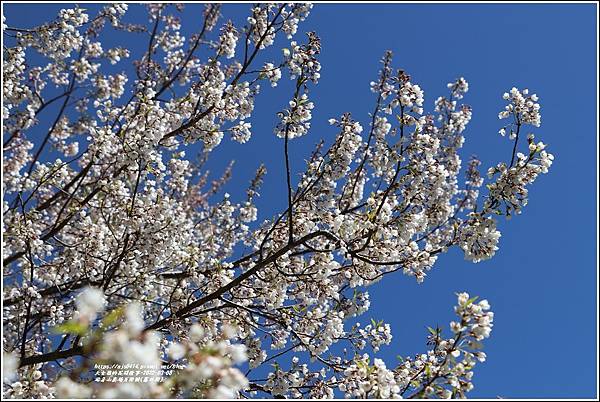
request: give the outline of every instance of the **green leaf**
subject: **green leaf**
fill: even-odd
[[[119,307],[119,308],[113,310],[102,319],[102,326],[103,328],[107,328],[111,326],[117,322],[123,315],[124,311],[123,307]]]
[[[367,215],[367,220],[371,222],[375,222],[375,221],[377,215],[377,211],[376,209],[372,209],[374,210],[368,212]]]
[[[66,334],[71,334],[81,336],[85,335],[88,330],[88,326],[78,321],[71,320],[54,327],[53,331],[57,333]]]

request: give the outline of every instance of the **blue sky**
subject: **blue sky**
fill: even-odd
[[[470,82],[470,91],[463,101],[473,106],[473,118],[465,133],[464,161],[474,153],[483,161],[482,169],[510,157],[511,143],[496,133],[502,125],[496,116],[503,106],[502,93],[515,86],[538,93],[542,107],[542,126],[532,131],[548,145],[556,160],[549,174],[540,177],[530,190],[530,201],[522,215],[500,224],[502,236],[496,258],[477,264],[468,263],[458,249],[442,256],[423,284],[401,274],[390,276],[371,288],[372,307],[368,315],[392,324],[394,342],[380,352],[389,364],[395,363],[395,356],[425,351],[426,325],[446,326],[453,317],[454,292],[463,290],[489,300],[495,313],[495,328],[485,348],[489,360],[477,367],[471,397],[593,397],[596,393],[596,279],[596,189],[597,128],[596,79],[596,5],[454,4],[316,4],[308,20],[301,24],[297,38],[307,31],[316,31],[322,41],[322,79],[310,94],[316,105],[311,134],[292,142],[292,165],[299,173],[314,144],[324,137],[330,143],[336,132],[325,121],[348,111],[366,127],[375,100],[368,83],[376,78],[380,58],[386,49],[393,50],[395,67],[404,68],[425,91],[427,111],[438,96],[446,94],[446,83],[462,75]],[[272,133],[277,113],[292,96],[290,81],[274,89],[266,86],[257,100],[251,141],[243,146],[225,139],[208,165],[214,173],[222,171],[230,159],[236,160],[229,192],[240,200],[245,196],[237,190],[248,183],[260,161],[266,164],[268,171],[258,204],[263,219],[281,210],[286,204],[282,143]],[[4,5],[9,26],[27,27],[45,20],[59,9],[58,5]],[[132,48],[132,59],[141,56],[142,36],[122,36],[111,33],[105,42]],[[189,33],[201,24],[201,7],[188,4],[183,19],[183,32]],[[239,22],[245,18],[248,4],[224,6],[222,14]],[[145,22],[143,8],[133,6],[127,20]],[[271,60],[287,42],[282,38],[268,55]],[[128,61],[117,69],[130,69]]]

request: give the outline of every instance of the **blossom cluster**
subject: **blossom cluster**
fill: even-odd
[[[503,100],[509,100],[510,102],[505,108],[505,110],[499,113],[499,118],[503,119],[507,118],[513,114],[517,120],[517,124],[528,124],[539,127],[541,123],[540,106],[538,102],[538,96],[534,94],[529,95],[529,90],[527,89],[520,90],[514,87],[508,92],[503,94]]]
[[[487,355],[479,349],[483,346],[478,342],[490,336],[494,314],[489,310],[490,306],[485,299],[475,304],[476,298],[469,298],[468,293],[460,293],[455,311],[461,322],[450,322],[454,337],[444,339],[439,328],[429,328],[430,333],[428,344],[433,345],[433,349],[412,358],[403,358],[398,366],[392,369],[387,367],[384,361],[375,357],[372,364],[369,354],[357,355],[343,373],[342,377],[333,382],[348,398],[375,398],[386,399],[390,398],[415,397],[423,398],[436,397],[441,398],[462,397],[473,388],[472,380],[475,363],[485,361]]]

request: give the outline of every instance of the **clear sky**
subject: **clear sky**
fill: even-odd
[[[395,67],[404,68],[425,91],[426,110],[431,110],[435,98],[446,93],[446,83],[462,75],[470,82],[470,91],[463,101],[473,106],[473,118],[465,133],[464,162],[474,153],[483,161],[482,168],[510,158],[511,142],[496,133],[502,125],[496,116],[504,104],[501,95],[513,86],[529,88],[541,97],[542,126],[534,131],[537,138],[547,143],[556,160],[549,174],[541,176],[530,190],[530,201],[522,215],[500,224],[502,235],[495,259],[476,264],[465,261],[458,249],[442,256],[423,284],[401,274],[390,276],[371,288],[372,307],[368,315],[392,324],[394,342],[380,351],[389,365],[399,356],[425,351],[426,325],[446,326],[453,317],[454,292],[463,290],[489,300],[496,315],[492,337],[486,341],[487,361],[476,368],[472,397],[593,397],[596,393],[596,288],[597,284],[596,187],[597,130],[596,77],[597,41],[596,4],[495,5],[441,4],[317,4],[306,22],[300,25],[298,39],[303,40],[302,32],[315,31],[322,38],[322,79],[310,94],[316,105],[311,134],[292,142],[292,165],[299,173],[314,144],[324,137],[329,143],[337,132],[326,124],[327,119],[348,111],[366,127],[375,100],[368,83],[376,78],[380,58],[387,48],[394,52]],[[260,161],[266,164],[268,172],[259,202],[260,217],[267,218],[286,206],[283,143],[272,134],[276,114],[292,96],[291,83],[283,83],[274,90],[266,85],[257,100],[251,141],[243,146],[225,139],[208,165],[216,175],[231,158],[236,160],[233,178],[228,189],[234,199],[243,200],[244,194],[239,192],[249,181]],[[44,21],[59,10],[59,5],[4,5],[9,26],[27,27]],[[132,60],[142,55],[142,36],[120,36],[112,33],[106,43],[124,45],[132,50]],[[184,14],[182,31],[188,34],[201,26],[201,6],[188,4]],[[250,4],[223,6],[224,17],[242,21]],[[144,9],[133,5],[126,20],[145,22]],[[286,45],[283,36],[272,50],[270,59]],[[130,68],[128,61],[117,68]]]

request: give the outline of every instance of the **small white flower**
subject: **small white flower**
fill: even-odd
[[[177,360],[181,359],[185,354],[185,347],[182,345],[178,343],[174,342],[169,346],[168,350],[168,354],[172,359]]]

